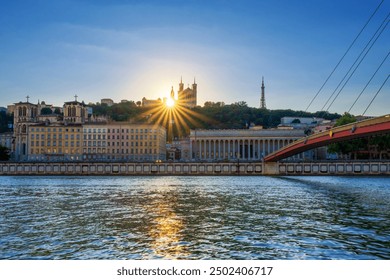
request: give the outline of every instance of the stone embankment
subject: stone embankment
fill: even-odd
[[[372,162],[366,162],[344,161],[342,162],[290,162],[272,163],[254,162],[248,163],[244,162],[216,163],[198,163],[193,162],[189,163],[149,163],[111,162],[64,162],[60,163],[46,162],[4,162],[0,163],[0,175],[121,175],[125,176],[136,175],[172,175],[176,176],[185,175],[226,175],[224,176],[233,175],[390,175],[390,161]]]

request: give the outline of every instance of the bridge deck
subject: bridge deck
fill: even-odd
[[[311,135],[300,139],[286,146],[281,149],[270,154],[264,158],[264,162],[274,162],[311,149],[329,144],[352,139],[359,138],[371,135],[380,134],[390,132],[390,115],[387,115],[379,117],[373,118],[333,128],[329,130]]]

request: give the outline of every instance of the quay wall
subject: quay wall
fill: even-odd
[[[206,163],[202,162],[180,163],[157,163],[103,162],[63,162],[59,163],[49,162],[4,162],[0,163],[0,175],[76,175],[120,175],[124,176],[139,175],[172,175],[176,176],[185,175],[211,175],[215,176],[220,175],[313,175],[390,175],[390,161],[372,162],[363,162],[351,161],[349,162],[288,162],[266,163],[261,162],[239,163]]]

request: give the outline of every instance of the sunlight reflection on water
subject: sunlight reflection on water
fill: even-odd
[[[390,178],[386,177],[2,177],[0,183],[0,259],[227,259],[390,259]]]

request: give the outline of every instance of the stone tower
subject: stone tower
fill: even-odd
[[[14,155],[16,160],[26,160],[28,155],[28,132],[29,126],[33,124],[37,121],[38,113],[38,105],[29,102],[29,96],[27,96],[27,102],[23,102],[15,103],[14,120],[14,138],[15,140],[13,149],[14,151]]]
[[[75,95],[75,101],[65,102],[63,107],[64,115],[64,122],[67,124],[71,124],[69,123],[76,124],[81,124],[85,123],[88,119],[88,110],[85,105],[84,102],[78,102],[77,99],[77,95]]]

